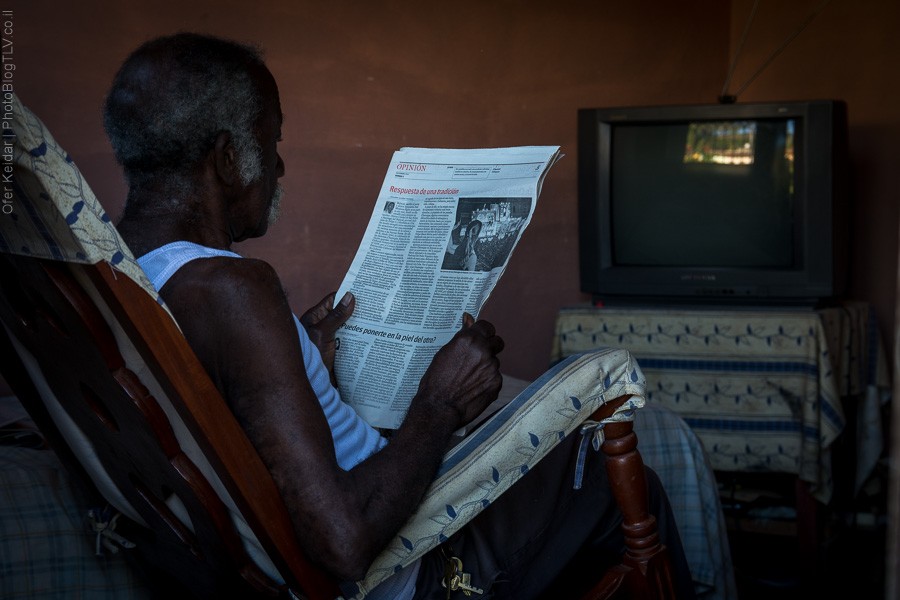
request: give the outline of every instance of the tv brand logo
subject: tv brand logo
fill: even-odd
[[[679,277],[683,281],[716,281],[716,274],[686,274]]]

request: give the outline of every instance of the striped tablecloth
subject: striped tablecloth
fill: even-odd
[[[558,314],[552,356],[554,360],[589,349],[604,347],[625,347],[637,358],[647,379],[647,402],[667,407],[681,415],[701,439],[715,470],[792,472],[808,483],[814,496],[822,502],[829,502],[833,489],[830,446],[843,431],[846,423],[842,398],[852,399],[868,434],[861,436],[858,452],[858,482],[870,473],[883,445],[879,435],[873,434],[881,403],[886,399],[876,391],[889,389],[885,360],[870,307],[862,303],[847,303],[841,306],[822,309],[718,309],[593,307],[587,306],[564,308]]]

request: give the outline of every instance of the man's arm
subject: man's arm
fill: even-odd
[[[501,382],[497,355],[503,345],[488,322],[469,322],[437,355],[423,378],[407,416],[388,446],[348,472],[337,465],[330,429],[305,373],[299,342],[288,303],[277,276],[267,264],[249,259],[220,258],[191,262],[176,273],[161,292],[199,358],[230,405],[272,474],[290,511],[296,532],[307,552],[334,576],[348,581],[361,578],[372,561],[415,509],[432,479],[453,431],[469,421],[497,396]]]

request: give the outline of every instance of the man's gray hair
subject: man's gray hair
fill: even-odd
[[[259,51],[253,47],[209,36],[187,33],[181,33],[147,42],[132,53],[117,73],[104,106],[104,125],[111,142],[116,159],[122,165],[132,192],[151,184],[163,187],[169,198],[184,198],[191,194],[194,168],[208,155],[220,133],[229,132],[236,151],[240,177],[245,185],[261,177],[261,150],[254,136],[254,124],[262,112],[263,98],[251,75],[254,68],[265,68]]]

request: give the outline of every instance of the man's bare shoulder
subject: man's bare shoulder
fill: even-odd
[[[161,290],[161,294],[190,340],[209,343],[214,339],[221,339],[236,327],[243,329],[250,325],[249,331],[270,331],[286,326],[291,318],[291,312],[281,282],[272,266],[261,260],[245,258],[215,257],[190,262],[179,269]]]
[[[199,301],[214,301],[218,304],[240,304],[251,305],[268,300],[281,299],[284,295],[280,279],[272,266],[265,261],[249,258],[238,258],[223,256],[191,261],[183,266],[174,274],[160,292],[168,303],[184,301],[191,303]]]
[[[262,260],[216,257],[189,262],[183,266],[160,291],[178,322],[188,342],[231,406],[239,415],[246,427],[254,413],[248,407],[257,405],[258,394],[274,385],[291,390],[294,380],[302,376],[293,366],[303,364],[291,310],[274,269]]]

